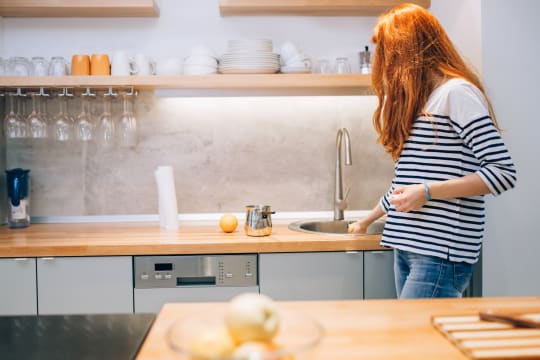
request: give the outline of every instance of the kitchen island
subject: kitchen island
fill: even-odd
[[[437,330],[431,323],[432,316],[477,315],[480,310],[495,309],[503,310],[518,309],[523,311],[540,308],[540,297],[518,297],[516,298],[480,298],[401,300],[318,301],[277,302],[280,308],[308,314],[320,322],[325,331],[325,336],[315,352],[309,356],[309,360],[399,359],[403,360],[434,359],[464,359],[468,358]],[[225,307],[227,303],[169,303],[163,307],[144,342],[136,360],[176,359],[180,357],[170,349],[166,340],[166,333],[171,324],[189,314],[201,314],[217,307]],[[540,348],[536,346],[528,349],[533,356],[528,358],[540,358]]]

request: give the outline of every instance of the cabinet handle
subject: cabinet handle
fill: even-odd
[[[385,252],[386,251],[382,251],[378,250],[379,251],[371,251],[372,254],[384,254]]]
[[[14,260],[19,262],[26,261],[29,259],[27,258],[15,258]]]
[[[349,251],[345,251],[346,254],[357,254],[361,253],[361,251],[351,250]]]
[[[55,257],[42,257],[41,259],[43,260],[50,261],[55,259]]]

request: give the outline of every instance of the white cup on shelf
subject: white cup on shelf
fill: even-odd
[[[111,75],[116,76],[127,76],[132,75],[138,72],[137,66],[135,62],[129,56],[127,52],[123,51],[117,51],[112,55],[111,66]]]
[[[140,53],[135,56],[134,61],[136,65],[137,71],[135,75],[143,76],[154,75],[156,74],[156,63],[150,59],[147,55]]]

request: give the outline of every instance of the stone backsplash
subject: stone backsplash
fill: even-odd
[[[104,149],[94,143],[41,141],[33,139],[0,141],[5,153],[1,160],[7,168],[21,167],[31,169],[31,215],[36,216],[71,216],[157,213],[157,190],[153,171],[160,165],[173,165],[179,213],[243,212],[245,204],[259,203],[270,204],[275,211],[313,211],[332,210],[334,186],[337,129],[345,126],[351,134],[353,166],[343,168],[344,189],[351,188],[348,200],[350,210],[372,208],[390,184],[393,168],[390,158],[377,142],[370,118],[377,102],[373,96],[305,97],[226,97],[160,98],[148,91],[138,94],[135,108],[139,131],[139,141],[135,147]],[[113,107],[115,117],[119,115],[120,105],[117,101]],[[69,108],[74,114],[79,107],[74,102]],[[55,112],[54,106],[49,106],[49,112]],[[101,111],[95,106],[96,115]]]

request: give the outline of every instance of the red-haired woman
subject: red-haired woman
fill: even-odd
[[[381,17],[375,27],[372,40],[376,45],[373,64],[372,84],[379,102],[373,117],[374,126],[379,136],[378,140],[395,161],[395,175],[389,190],[368,216],[351,225],[350,232],[363,233],[371,222],[385,214],[387,218],[380,245],[394,248],[394,268],[398,298],[461,297],[471,278],[473,265],[479,258],[485,223],[484,194],[497,195],[515,186],[516,171],[507,149],[501,138],[491,104],[477,75],[466,65],[437,19],[427,9],[411,4],[403,4],[395,7]]]

